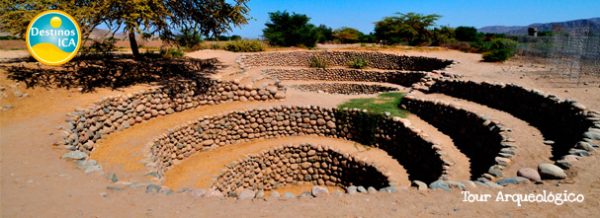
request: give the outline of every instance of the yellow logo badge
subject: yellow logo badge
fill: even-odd
[[[26,33],[26,44],[29,52],[35,59],[44,64],[56,66],[61,65],[69,61],[76,56],[81,45],[81,30],[76,20],[71,16],[63,11],[55,10],[49,10],[36,15],[29,23]]]

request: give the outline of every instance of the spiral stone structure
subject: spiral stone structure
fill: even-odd
[[[147,175],[153,175],[151,190],[171,188],[162,185],[168,176],[178,175],[182,178],[192,178],[192,173],[205,173],[210,180],[188,184],[203,184],[189,189],[199,189],[202,196],[247,196],[250,191],[252,198],[265,198],[257,194],[291,185],[303,184],[340,188],[349,193],[378,191],[394,192],[409,185],[405,181],[409,181],[420,190],[435,189],[467,189],[472,187],[501,188],[509,184],[525,185],[547,179],[564,179],[572,175],[569,170],[579,159],[595,154],[600,136],[600,114],[578,103],[517,85],[474,81],[444,71],[454,65],[453,61],[427,57],[405,56],[374,52],[328,51],[296,51],[241,54],[236,61],[240,69],[206,81],[180,81],[176,87],[162,86],[126,95],[110,97],[71,114],[61,142],[69,150],[65,157],[79,160],[82,165],[102,169],[91,156],[120,133],[144,128],[156,131],[153,137],[144,138],[144,146],[138,146],[136,164],[142,164]],[[353,108],[340,109],[333,106],[356,95],[370,95],[397,90],[406,93],[398,107],[411,113],[406,117],[396,117]],[[384,153],[371,160],[364,160],[359,153],[341,149],[344,143]],[[202,154],[221,164],[202,168],[193,168],[191,162],[202,161]],[[366,60],[368,69],[348,69],[348,63],[357,59]],[[340,143],[325,144],[308,142],[310,137],[337,139]],[[328,63],[328,68],[312,68],[309,63],[313,57]],[[540,134],[536,139],[520,132],[523,128]],[[303,143],[268,143],[272,141],[301,140],[307,138]],[[311,99],[321,99],[321,103],[304,104]],[[395,174],[389,170],[402,168],[405,172]],[[167,128],[155,129],[160,123],[168,124]],[[261,143],[262,150],[251,148]],[[539,168],[532,172],[524,168]]]

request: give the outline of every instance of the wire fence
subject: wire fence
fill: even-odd
[[[519,42],[518,53],[522,58],[533,58],[544,63],[552,66],[551,73],[556,74],[560,76],[578,80],[591,77],[596,79],[600,78],[600,36],[576,35],[564,35],[534,37],[530,36],[523,36],[518,38]]]

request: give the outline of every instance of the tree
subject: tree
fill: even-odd
[[[333,30],[325,25],[322,24],[317,27],[316,26],[317,36],[317,42],[321,43],[324,42],[332,41],[333,39]]]
[[[270,21],[266,23],[266,27],[263,31],[263,35],[272,45],[285,46],[299,46],[314,47],[318,39],[318,34],[317,29],[314,25],[309,23],[310,18],[303,14],[289,13],[286,11],[269,12]]]
[[[374,43],[376,41],[375,38],[374,34],[372,33],[368,33],[370,34],[365,34],[361,35],[361,37],[359,39],[360,42],[363,43]]]
[[[376,22],[375,29],[375,35],[376,39],[388,44],[394,44],[404,42],[406,42],[410,45],[417,45],[430,44],[432,32],[428,29],[434,25],[436,21],[441,17],[435,14],[425,15],[410,12],[406,14],[397,13],[397,16],[385,17],[383,20]]]
[[[333,36],[335,40],[339,41],[341,43],[354,43],[359,42],[361,38],[364,34],[358,30],[353,28],[347,27],[344,27],[337,29],[333,32]]]
[[[455,31],[456,39],[460,41],[472,42],[477,40],[478,36],[477,28],[471,27],[460,26],[455,29]]]
[[[452,28],[447,26],[442,26],[438,28],[434,28],[433,32],[432,40],[432,44],[430,45],[437,46],[447,44],[451,42],[455,41],[455,29]]]
[[[180,0],[176,1],[146,0],[125,1],[117,0],[32,0],[26,1],[19,0],[15,1],[1,1],[0,6],[0,17],[3,22],[0,26],[1,30],[23,37],[28,23],[37,14],[43,11],[53,9],[63,10],[75,17],[82,28],[82,38],[86,41],[94,28],[101,24],[105,24],[114,35],[118,30],[127,33],[134,56],[139,58],[139,51],[136,39],[136,34],[147,36],[159,35],[165,41],[175,41],[176,32],[183,29],[192,32],[197,29],[201,34],[207,36],[212,35],[217,36],[232,29],[232,26],[239,26],[247,23],[247,16],[249,9],[246,4],[249,0],[234,0],[230,1],[220,0]]]

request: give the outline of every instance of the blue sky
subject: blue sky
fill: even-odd
[[[323,24],[335,28],[346,26],[354,27],[365,33],[371,32],[375,22],[386,16],[392,15],[397,12],[414,12],[427,14],[434,13],[443,16],[437,23],[438,25],[461,26],[471,26],[480,27],[492,25],[527,25],[533,23],[543,23],[596,17],[600,17],[600,0],[469,0],[337,0],[250,0],[249,4],[251,20],[248,24],[234,30],[231,34],[236,34],[246,38],[256,38],[262,35],[262,30],[268,19],[268,12],[287,10],[289,12],[294,12],[308,15],[311,19],[311,23],[316,25]]]

